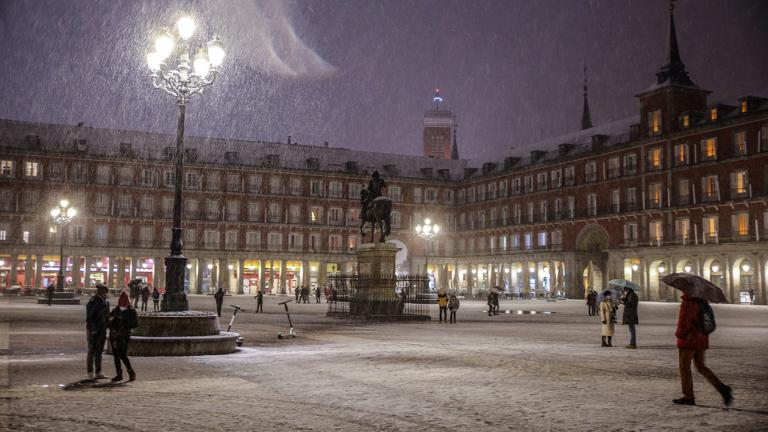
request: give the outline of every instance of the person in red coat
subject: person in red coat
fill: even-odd
[[[718,391],[723,398],[724,404],[729,406],[733,400],[731,388],[720,381],[717,376],[705,365],[705,352],[709,347],[709,338],[699,330],[698,326],[701,304],[706,300],[696,299],[683,295],[675,334],[679,351],[679,368],[683,397],[673,400],[674,404],[689,405],[695,405],[691,367],[692,360],[698,372],[704,376]]]

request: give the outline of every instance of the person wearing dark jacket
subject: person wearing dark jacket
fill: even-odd
[[[46,289],[46,293],[48,301],[48,306],[52,306],[52,300],[54,296],[54,292],[55,288],[53,284],[49,284]]]
[[[621,302],[624,306],[622,321],[622,325],[628,325],[630,336],[630,341],[626,348],[631,349],[636,349],[636,330],[635,326],[639,323],[638,316],[638,297],[632,288],[625,287]]]
[[[123,380],[121,362],[124,364],[129,375],[129,381],[135,381],[136,375],[127,356],[128,347],[132,329],[137,327],[138,323],[137,313],[132,306],[127,294],[124,291],[120,296],[118,302],[118,306],[111,311],[109,315],[109,328],[110,332],[109,337],[110,344],[114,358],[116,372],[116,376],[112,378],[112,382],[117,382]]]
[[[159,307],[159,302],[160,294],[156,287],[153,287],[153,290],[151,295],[153,300],[153,310],[157,312],[160,308]]]
[[[99,379],[106,378],[102,372],[102,353],[106,339],[107,331],[107,325],[109,313],[109,303],[107,299],[108,289],[105,285],[99,284],[96,287],[96,293],[89,301],[86,306],[86,318],[87,340],[88,351],[87,354],[87,371],[89,379]]]
[[[215,292],[214,296],[216,303],[217,316],[221,317],[221,313],[224,295],[223,289],[220,286],[216,292]]]
[[[140,292],[141,300],[141,311],[147,311],[147,306],[148,300],[150,296],[150,290],[148,286],[149,285],[144,285]]]
[[[701,308],[705,306],[706,300],[690,297],[684,294],[681,298],[681,302],[677,326],[675,334],[679,351],[679,370],[683,396],[684,397],[672,400],[675,404],[686,405],[695,405],[691,367],[692,360],[698,372],[704,376],[709,382],[721,395],[726,406],[730,406],[733,400],[732,389],[720,381],[717,376],[705,365],[705,352],[709,347],[709,338],[699,328]]]
[[[295,293],[295,302],[298,303],[299,303],[299,301],[301,293],[301,287],[297,287],[294,289]]]
[[[262,312],[263,314],[263,293],[260,289],[255,296],[255,297],[257,301],[256,313]]]

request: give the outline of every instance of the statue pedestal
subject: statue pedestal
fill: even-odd
[[[395,258],[399,249],[394,244],[388,243],[367,243],[359,245],[356,251],[358,266],[358,275],[366,277],[381,278],[393,278],[395,275]]]

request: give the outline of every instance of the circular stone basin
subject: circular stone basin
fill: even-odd
[[[132,336],[162,337],[203,336],[214,336],[219,334],[219,326],[218,317],[214,312],[190,311],[182,311],[178,312],[144,312],[138,314],[139,326],[133,330]]]

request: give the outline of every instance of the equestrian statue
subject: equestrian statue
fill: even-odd
[[[366,189],[362,189],[360,193],[361,207],[360,217],[361,221],[360,230],[363,239],[366,234],[364,228],[366,223],[371,223],[371,229],[370,242],[374,243],[374,236],[377,224],[379,226],[380,234],[379,242],[385,242],[391,231],[390,220],[392,205],[391,200],[387,197],[383,196],[383,191],[386,186],[386,184],[377,171],[374,171]]]

